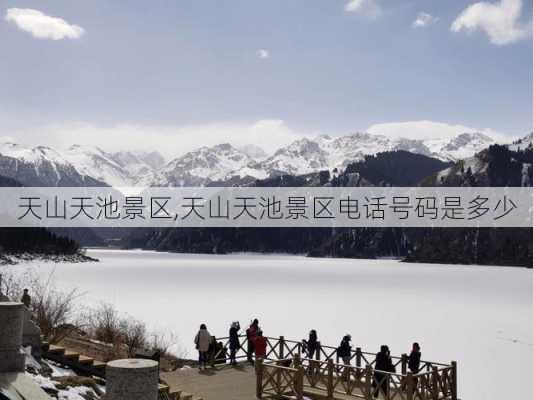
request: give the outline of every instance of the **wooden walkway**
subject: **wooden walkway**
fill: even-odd
[[[333,361],[338,359],[335,347],[319,345],[314,359],[303,358],[305,347],[303,342],[287,340],[283,337],[277,338],[267,337],[267,353],[265,360],[259,360],[255,367],[243,360],[236,368],[225,364],[228,360],[227,338],[214,339],[218,347],[211,356],[212,368],[202,371],[187,369],[162,374],[161,378],[170,388],[170,392],[182,392],[178,400],[251,400],[259,398],[266,399],[297,399],[374,400],[374,384],[381,386],[378,399],[391,400],[457,400],[457,367],[455,362],[445,364],[428,361],[421,361],[420,372],[415,374],[407,371],[407,355],[392,358],[393,363],[398,372],[374,371],[376,354],[362,351],[359,347],[352,351],[349,364],[343,364]],[[236,359],[246,360],[246,338],[242,338],[241,346]]]
[[[178,392],[194,394],[193,400],[201,399],[206,400],[252,400],[256,399],[256,380],[254,367],[246,363],[242,363],[235,367],[227,366],[221,366],[203,371],[199,371],[195,368],[182,369],[171,372],[161,372],[161,378],[170,388],[170,393]],[[187,397],[182,395],[179,399]]]
[[[170,372],[162,372],[160,376],[162,381],[170,388],[170,393],[178,393],[177,399],[189,399],[191,395],[193,400],[257,400],[256,393],[256,376],[254,367],[248,363],[244,362],[235,367],[229,366],[219,366],[213,369],[209,369],[205,371],[199,371],[195,368],[188,368]],[[327,399],[325,391],[307,386],[304,390],[304,395],[307,398],[320,399]],[[334,400],[353,400],[354,396],[346,395],[339,393],[335,393]],[[382,399],[381,394],[378,399]]]

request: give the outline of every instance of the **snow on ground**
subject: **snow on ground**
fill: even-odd
[[[83,397],[82,395],[86,395],[89,393],[94,393],[91,389],[83,386],[79,386],[77,387],[69,387],[65,390],[61,390],[58,394],[58,400],[86,400],[87,397]]]
[[[38,385],[44,390],[50,394],[54,394],[58,400],[76,400],[99,399],[100,397],[91,386],[85,386],[81,381],[77,384],[75,378],[77,375],[70,369],[61,367],[55,363],[43,360],[43,366],[30,355],[31,348],[26,348],[26,366],[27,370],[26,375],[32,379]],[[62,378],[72,377],[73,381],[69,383],[61,382]],[[98,385],[101,394],[105,392],[105,387]]]
[[[99,263],[68,264],[30,263],[45,275],[54,267],[57,282],[67,288],[77,287],[88,293],[84,299],[87,303],[112,302],[121,310],[149,323],[152,328],[169,329],[176,333],[191,357],[195,357],[193,337],[201,322],[205,322],[213,335],[226,335],[231,322],[239,319],[243,327],[252,317],[258,317],[266,335],[279,336],[299,340],[306,336],[310,329],[316,329],[322,343],[336,346],[344,333],[351,333],[356,346],[375,353],[381,344],[388,344],[395,355],[407,352],[413,341],[420,341],[424,359],[447,362],[456,359],[459,363],[459,392],[461,398],[475,400],[496,400],[517,398],[530,391],[529,384],[533,354],[533,270],[518,268],[407,264],[392,260],[315,259],[296,256],[274,255],[183,255],[140,251],[90,250],[87,255],[101,259]]]

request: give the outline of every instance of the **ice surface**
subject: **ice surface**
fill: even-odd
[[[226,256],[184,255],[140,251],[90,250],[87,255],[101,259],[100,263],[60,264],[40,263],[38,270],[45,274],[54,268],[58,283],[67,287],[78,287],[88,293],[84,301],[97,303],[103,300],[114,303],[119,309],[149,323],[152,328],[174,330],[191,357],[196,357],[192,338],[200,324],[205,322],[213,334],[226,336],[231,321],[240,320],[242,327],[252,318],[257,317],[266,335],[300,340],[305,337],[310,329],[316,329],[322,343],[336,346],[344,333],[351,333],[355,345],[369,351],[378,351],[380,344],[388,344],[395,355],[408,351],[413,341],[420,341],[424,359],[445,362],[458,360],[459,393],[461,398],[471,400],[495,400],[521,398],[530,391],[531,361],[533,354],[533,270],[518,268],[407,264],[392,260],[315,259],[296,256],[274,255],[230,255]]]

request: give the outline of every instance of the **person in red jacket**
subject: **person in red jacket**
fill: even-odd
[[[253,364],[253,359],[252,357],[255,351],[255,341],[257,336],[257,332],[261,329],[259,327],[259,323],[258,319],[254,319],[252,323],[246,331],[247,341],[248,345],[247,354],[248,363],[249,362]]]
[[[262,358],[262,359],[266,358],[267,346],[267,341],[266,339],[263,335],[262,331],[257,331],[257,336],[255,340],[255,351],[256,359],[258,358]]]

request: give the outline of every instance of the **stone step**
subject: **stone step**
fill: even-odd
[[[80,355],[78,361],[80,363],[86,365],[91,365],[93,364],[95,360],[92,358],[84,355]]]
[[[96,360],[94,360],[93,365],[92,363],[93,367],[98,368],[105,369],[105,368],[107,364],[107,363]]]
[[[80,355],[79,353],[66,349],[63,355],[66,359],[73,360],[75,361],[79,360]]]
[[[62,355],[65,353],[66,349],[63,347],[55,345],[50,345],[48,351],[50,353],[56,354],[58,355]]]

